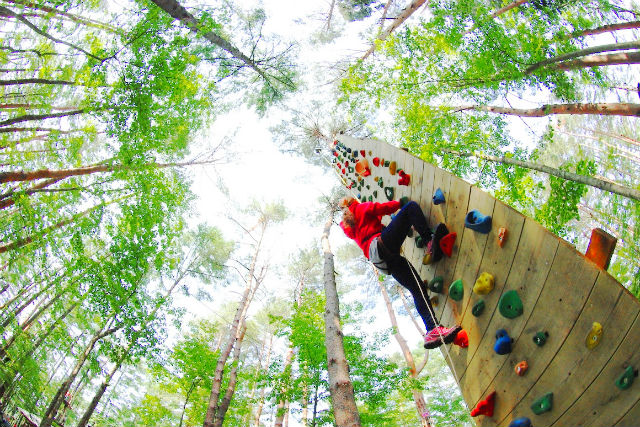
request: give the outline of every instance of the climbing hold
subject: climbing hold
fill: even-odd
[[[632,366],[628,366],[620,376],[615,380],[615,384],[619,389],[624,390],[628,389],[632,384],[634,380],[638,375],[638,371],[634,370]]]
[[[378,167],[380,164],[380,159],[377,157],[375,157],[372,159],[374,166]]]
[[[479,317],[481,315],[485,308],[485,303],[483,299],[481,299],[477,302],[476,302],[472,308],[472,313],[475,317]]]
[[[600,342],[603,333],[603,329],[601,324],[597,322],[593,322],[592,327],[586,338],[585,343],[588,349],[594,349]]]
[[[532,411],[537,415],[547,412],[551,410],[553,406],[553,393],[549,392],[532,403],[531,407]]]
[[[462,348],[467,348],[469,345],[469,341],[467,332],[463,329],[458,332],[453,342],[454,344],[459,346]]]
[[[445,203],[445,198],[444,194],[440,188],[437,188],[437,189],[434,194],[432,199],[434,204],[437,205],[444,203]]]
[[[502,248],[506,240],[507,234],[507,229],[503,227],[500,227],[498,231],[498,245]]]
[[[439,242],[439,245],[442,250],[444,254],[450,257],[452,256],[453,248],[455,241],[457,237],[457,233],[451,232],[442,237]]]
[[[494,350],[497,354],[502,355],[506,354],[511,353],[511,346],[513,339],[509,337],[508,332],[504,329],[499,329],[496,333],[496,341],[494,345]]]
[[[348,167],[349,165],[349,161],[345,161],[344,163],[345,167]]]
[[[384,187],[385,196],[387,197],[388,201],[392,201],[394,198],[394,188],[392,187]]]
[[[403,207],[410,202],[410,200],[408,196],[404,196],[399,199],[400,206]]]
[[[364,157],[365,157],[365,152],[366,154],[365,150],[360,150],[360,154]]]
[[[373,193],[372,192],[374,198],[377,198],[378,197],[377,193],[378,194],[377,190],[374,190]]]
[[[352,152],[351,148],[347,147],[346,149],[347,153],[351,153]]]
[[[391,161],[389,165],[389,171],[391,175],[395,175],[396,173],[397,165],[395,161]]]
[[[495,390],[488,395],[486,399],[480,401],[476,406],[471,412],[471,416],[474,417],[481,415],[486,415],[484,416],[492,417],[493,415],[495,403],[496,394]]]
[[[417,248],[424,248],[426,244],[420,235],[417,235],[415,239],[415,244]]]
[[[437,307],[439,302],[438,296],[434,296],[430,298],[430,301],[433,307]]]
[[[356,163],[355,168],[356,173],[362,177],[365,177],[371,175],[371,173],[369,165],[368,160],[363,158]]]
[[[444,281],[442,276],[436,276],[429,282],[428,287],[430,291],[437,293],[442,293],[443,289],[443,283]]]
[[[348,169],[349,173],[353,173],[354,172],[354,168],[351,166],[349,166]]]
[[[452,283],[449,288],[449,295],[451,299],[455,301],[461,301],[464,295],[464,290],[463,283],[461,279],[458,279]]]
[[[357,198],[358,200],[362,200],[362,197],[360,193],[358,193]]]
[[[389,160],[385,160],[384,163],[384,167],[389,167],[391,162]]]
[[[353,158],[357,158],[358,156],[358,151],[354,151],[353,154]]]
[[[532,424],[530,419],[526,417],[522,417],[515,419],[510,423],[508,427],[532,427]]]
[[[333,143],[334,146],[338,145],[338,141],[336,140],[334,140]]]
[[[524,376],[526,372],[528,369],[528,362],[525,360],[524,360],[520,362],[515,366],[515,373],[519,376]]]
[[[422,262],[423,265],[427,265],[431,264],[432,260],[432,254],[428,252],[424,255]]]
[[[399,177],[398,183],[399,185],[403,185],[408,186],[410,183],[410,175],[401,170],[399,173],[400,179]]]
[[[491,216],[483,216],[480,212],[476,210],[472,210],[466,215],[465,220],[465,227],[466,227],[484,234],[486,234],[490,231],[492,222]]]
[[[505,317],[509,319],[513,319],[523,314],[523,304],[516,290],[509,290],[502,295],[499,301],[499,310],[501,314]]]
[[[477,279],[473,288],[473,292],[480,295],[485,295],[489,293],[493,290],[494,286],[494,277],[490,273],[484,272]]]
[[[383,188],[384,185],[383,180],[382,178],[379,178],[378,182],[378,186],[381,188]]]
[[[346,172],[345,168],[342,168],[341,173],[343,174],[347,173]]]
[[[370,149],[368,152],[369,155],[372,155],[372,151]]]
[[[537,346],[541,347],[545,345],[546,341],[549,336],[548,332],[544,331],[541,331],[536,333],[533,337],[533,341]]]
[[[370,194],[368,197],[368,201],[371,202],[373,202],[373,198]]]
[[[369,190],[370,190],[370,185],[368,184],[366,184],[366,189]]]

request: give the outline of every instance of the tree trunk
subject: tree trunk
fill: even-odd
[[[264,404],[266,387],[262,387],[260,391],[260,395],[256,412],[254,419],[254,427],[260,427],[260,419]],[[265,364],[266,369],[269,368],[272,349],[273,339],[273,335],[271,335],[269,341],[267,349]],[[261,369],[263,364],[259,360],[259,369]]]
[[[335,419],[337,427],[361,427],[358,410],[356,405],[353,387],[349,375],[349,369],[344,348],[343,337],[340,324],[339,303],[335,280],[334,262],[329,242],[329,234],[333,221],[334,211],[332,208],[329,217],[325,224],[322,239],[322,245],[324,256],[324,284],[326,297],[325,318],[325,344],[327,352],[329,387]]]
[[[155,4],[172,17],[180,22],[194,33],[199,34],[211,43],[219,47],[233,56],[258,73],[265,81],[269,81],[268,77],[262,69],[256,64],[254,60],[243,53],[228,41],[211,31],[204,33],[201,30],[202,27],[199,21],[192,15],[176,0],[150,0]]]
[[[179,426],[177,427],[182,427],[183,423],[187,405],[189,401],[191,395],[193,391],[197,385],[199,380],[197,379],[193,380],[189,389],[186,394],[184,404],[183,402]]]
[[[581,104],[550,104],[544,105],[538,108],[528,109],[519,109],[503,107],[487,106],[464,106],[456,109],[456,111],[472,110],[489,112],[498,114],[513,115],[524,117],[543,117],[555,114],[590,115],[611,115],[640,117],[640,104],[628,103],[601,103],[597,104],[593,103]]]
[[[553,68],[563,70],[616,65],[623,65],[640,64],[640,51],[634,51],[632,52],[628,52],[586,56],[578,59],[561,62],[554,65]]]
[[[519,160],[513,158],[492,156],[475,152],[473,153],[465,153],[444,149],[443,152],[463,157],[475,157],[498,163],[508,164],[539,171],[567,180],[583,184],[597,188],[629,198],[640,201],[640,191],[613,183],[591,177],[580,175],[570,172],[561,170],[547,166]]]
[[[208,404],[203,427],[213,427],[219,407],[219,399],[222,381],[224,373],[224,367],[237,339],[239,330],[243,325],[245,316],[254,294],[260,284],[260,280],[256,278],[255,273],[258,256],[261,248],[261,244],[265,234],[266,226],[263,226],[261,232],[251,263],[248,273],[247,280],[247,284],[240,301],[230,328],[227,342],[217,361],[211,392]]]
[[[280,397],[277,404],[276,413],[276,417],[274,427],[283,427],[284,420],[287,413],[286,409],[288,401],[284,398]],[[290,371],[294,355],[294,351],[292,347],[289,347],[287,354],[285,359],[284,372]],[[281,390],[281,393],[285,391],[286,390]]]
[[[216,413],[216,417],[214,423],[214,427],[222,427],[226,413],[227,412],[234,394],[237,381],[237,374],[240,362],[241,347],[245,334],[247,328],[246,323],[243,323],[235,344],[232,365],[229,376],[229,380],[227,389]]]
[[[490,17],[493,18],[503,14],[508,11],[521,5],[528,2],[530,0],[517,0],[513,2],[491,13]]]
[[[529,74],[543,66],[544,66],[588,55],[599,53],[614,51],[634,49],[640,49],[640,41],[633,41],[631,42],[617,43],[591,47],[561,55],[541,61],[528,67],[525,71],[525,74]]]
[[[401,25],[415,12],[427,1],[425,0],[413,0],[408,7],[404,9],[402,13],[395,18],[387,28],[379,35],[371,46],[367,51],[362,57],[361,60],[364,60],[374,52],[376,48],[376,41],[383,41],[396,29]]]
[[[88,111],[84,109],[74,110],[75,111],[57,113],[45,114],[27,114],[20,116],[0,121],[0,127],[11,126],[15,124],[20,123],[31,121],[38,121],[47,119],[56,118],[69,117],[85,113]]]
[[[574,37],[600,34],[608,32],[612,32],[620,30],[640,28],[640,21],[632,21],[630,22],[619,23],[606,25],[592,29],[584,30],[578,32]]]
[[[413,356],[406,341],[400,332],[394,310],[391,303],[388,293],[382,282],[377,281],[384,299],[387,310],[392,327],[394,337],[400,347],[409,371],[410,376],[414,379],[418,378],[419,373],[416,368]],[[432,427],[423,393],[419,388],[412,388],[412,393],[420,421],[422,427]]]
[[[61,85],[75,85],[76,83],[71,81],[59,80],[55,80],[40,78],[26,78],[24,79],[0,80],[0,86],[7,86],[29,84],[38,84]]]
[[[64,178],[51,178],[53,179],[48,179],[39,183],[24,191],[24,195],[30,195],[40,190],[50,186],[63,179]],[[9,196],[16,194],[13,190],[1,196],[0,199],[0,210],[1,210],[14,205],[15,204],[15,200]]]

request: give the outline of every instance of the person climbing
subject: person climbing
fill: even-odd
[[[390,274],[404,287],[410,291],[416,308],[424,323],[427,331],[424,338],[424,348],[431,349],[440,346],[443,342],[447,344],[453,342],[461,327],[457,325],[449,328],[440,325],[436,318],[428,296],[426,286],[411,263],[400,254],[400,249],[412,226],[427,245],[427,251],[434,262],[440,260],[443,254],[439,244],[441,238],[450,233],[445,224],[439,223],[432,234],[420,206],[416,202],[403,198],[399,201],[390,201],[385,203],[369,202],[358,202],[354,197],[345,197],[340,202],[343,218],[340,225],[346,235],[357,243],[365,255],[380,272]],[[383,227],[381,220],[384,215],[390,215],[399,210],[386,227]]]

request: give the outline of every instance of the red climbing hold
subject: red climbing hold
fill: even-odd
[[[408,186],[410,183],[410,175],[405,173],[402,169],[398,173],[400,177],[398,181],[398,184]]]
[[[496,392],[494,391],[488,395],[487,398],[479,402],[476,406],[471,412],[471,416],[474,417],[481,415],[485,415],[489,417],[493,416],[495,402]]]
[[[468,335],[466,331],[467,330],[462,329],[456,336],[456,337],[453,342],[454,344],[459,346],[462,348],[467,348],[469,345]]]
[[[338,141],[336,140],[335,141],[334,139],[333,144],[335,147],[338,143]]]
[[[345,163],[345,167],[348,167],[349,166],[349,162],[347,161],[345,161],[344,165]]]
[[[341,172],[343,173],[341,174],[345,174],[346,173],[345,168],[342,168]]]
[[[458,233],[452,232],[442,237],[439,243],[440,247],[445,254],[449,257],[452,257],[453,247]]]
[[[379,167],[380,165],[380,159],[377,157],[375,157],[372,159],[374,166]]]
[[[360,150],[360,153],[364,158],[366,154],[365,150]]]

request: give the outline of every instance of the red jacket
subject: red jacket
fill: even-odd
[[[356,224],[353,229],[342,222],[339,224],[347,236],[355,241],[362,250],[366,258],[369,259],[369,247],[373,239],[379,235],[382,229],[381,218],[385,215],[389,215],[400,209],[400,204],[397,200],[384,203],[370,202],[359,203],[356,201],[349,206],[349,210],[354,214]]]

